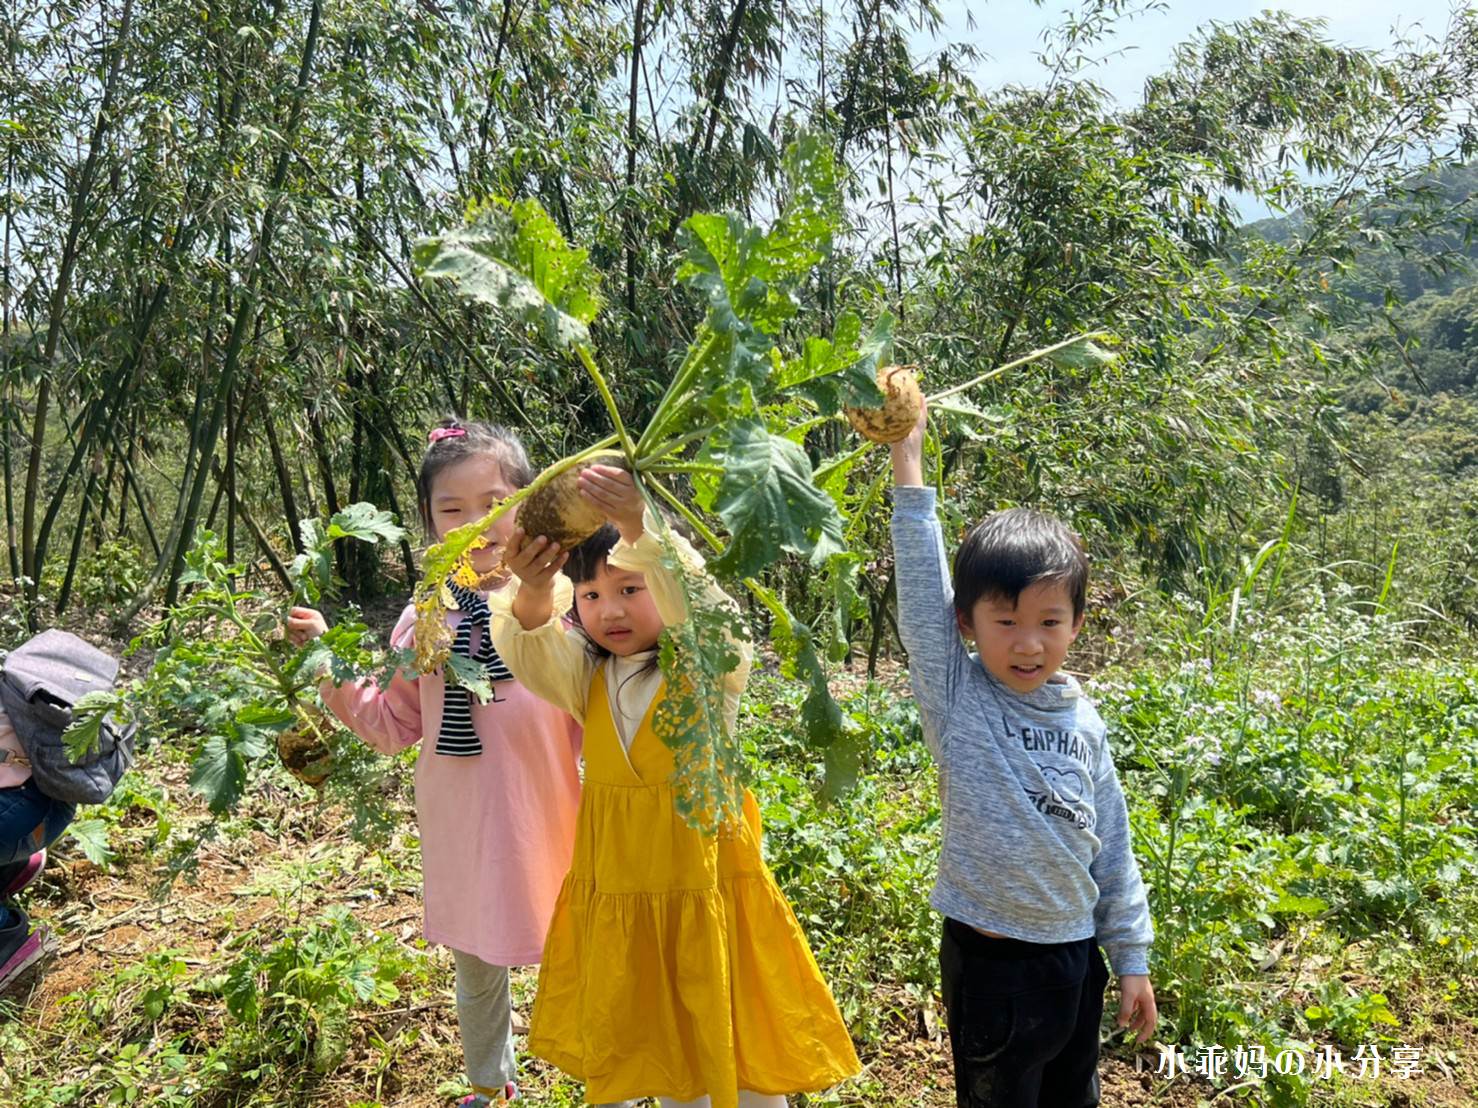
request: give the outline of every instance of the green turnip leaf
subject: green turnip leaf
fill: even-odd
[[[393,514],[366,502],[356,502],[330,517],[327,530],[327,539],[353,538],[373,544],[380,542],[397,543],[404,537],[405,531],[396,522]]]
[[[893,317],[884,312],[867,336],[862,336],[860,319],[851,311],[844,311],[838,317],[831,340],[812,336],[803,343],[800,355],[786,364],[775,384],[780,391],[792,391],[807,398],[824,415],[834,414],[843,407],[881,407],[884,397],[876,383],[877,367],[886,362],[891,352]]]
[[[662,563],[678,579],[689,602],[689,618],[663,631],[658,659],[665,679],[665,694],[653,714],[653,729],[674,754],[673,794],[679,809],[690,824],[710,831],[740,815],[740,792],[745,773],[742,755],[732,738],[725,712],[724,676],[734,672],[742,662],[737,643],[748,638],[748,630],[735,605],[700,603],[709,586],[703,576],[691,569],[670,545],[664,543]]]
[[[750,576],[774,561],[780,551],[789,551],[819,561],[844,548],[841,519],[833,500],[813,484],[811,464],[804,450],[794,442],[771,434],[759,420],[737,420],[716,432],[710,441],[713,454],[723,459],[724,473],[713,506],[732,535],[729,546],[715,564],[716,571],[741,577]]]
[[[414,248],[414,262],[422,278],[450,280],[462,296],[494,307],[526,325],[538,328],[548,342],[562,350],[589,341],[589,324],[600,312],[599,276],[589,263],[586,251],[571,248],[540,203],[531,199],[512,202],[495,198],[473,212],[466,225],[442,236],[420,240]]]

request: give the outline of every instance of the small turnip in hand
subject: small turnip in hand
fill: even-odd
[[[854,429],[865,438],[876,443],[891,444],[902,440],[910,434],[917,422],[924,402],[913,366],[880,366],[877,372],[877,385],[885,397],[881,408],[843,408],[844,412]]]
[[[604,515],[579,492],[578,479],[581,466],[566,470],[528,497],[518,509],[518,526],[530,537],[545,536],[564,550],[570,550],[591,536],[606,521]],[[629,470],[625,456],[618,452],[606,452],[592,456],[587,464],[609,465]]]

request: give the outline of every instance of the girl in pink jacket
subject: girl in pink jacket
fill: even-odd
[[[517,1098],[507,967],[538,963],[555,899],[570,863],[579,795],[580,731],[574,721],[515,682],[491,645],[486,595],[448,582],[459,608],[447,616],[454,632],[453,651],[484,667],[494,698],[484,705],[437,673],[410,678],[398,672],[383,691],[373,679],[320,689],[325,704],[368,745],[390,755],[421,741],[415,773],[415,796],[422,851],[426,939],[451,948],[456,966],[456,998],[466,1066],[473,1093],[463,1104],[483,1105]],[[492,504],[532,481],[533,473],[520,441],[503,427],[448,420],[432,432],[418,479],[418,504],[427,532],[436,538],[485,514]],[[484,575],[497,568],[515,521],[511,513],[487,531],[488,545],[472,553],[474,568]],[[300,645],[328,629],[322,616],[313,609],[293,608],[287,622],[288,637]],[[392,646],[413,647],[415,610],[408,606],[391,635]]]

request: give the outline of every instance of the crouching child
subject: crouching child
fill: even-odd
[[[7,653],[0,652],[0,996],[30,980],[53,947],[45,928],[35,927],[13,898],[36,880],[45,864],[47,847],[58,838],[75,816],[77,805],[103,803],[132,762],[135,728],[102,714],[96,719],[88,750],[74,761],[63,737],[73,720],[73,710],[87,694],[110,691],[118,671],[118,660],[68,632],[50,628]]]

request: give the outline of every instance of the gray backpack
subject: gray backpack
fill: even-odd
[[[71,633],[52,629],[39,634],[4,656],[0,682],[0,702],[30,761],[33,781],[46,796],[70,804],[95,804],[107,799],[133,759],[135,726],[119,727],[111,719],[103,721],[97,748],[75,765],[69,758],[60,737],[72,721],[73,707],[86,693],[111,690],[117,674],[118,661]]]

